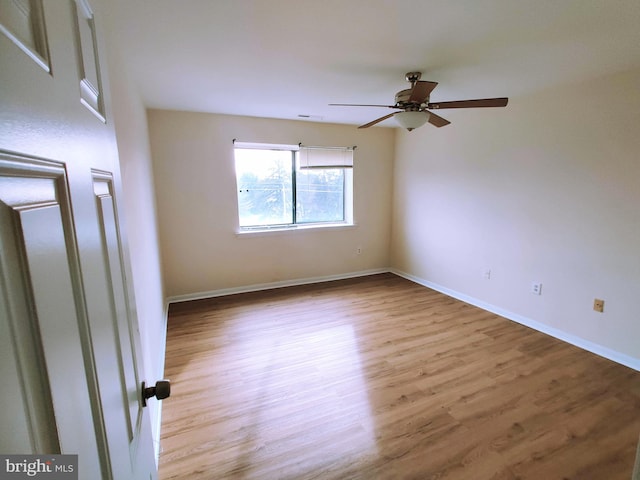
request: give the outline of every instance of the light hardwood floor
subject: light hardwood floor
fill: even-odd
[[[391,274],[383,274],[362,278],[238,295],[173,305],[170,312],[165,375],[172,381],[172,395],[163,405],[160,469],[160,479],[474,479],[570,479],[627,480],[631,477],[640,427],[640,373]]]

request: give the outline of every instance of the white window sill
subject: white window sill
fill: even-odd
[[[248,229],[240,230],[236,232],[236,236],[241,237],[252,237],[278,235],[287,235],[293,232],[329,231],[343,230],[356,228],[357,224],[343,223],[338,223],[334,224],[320,224],[302,225],[279,227]]]

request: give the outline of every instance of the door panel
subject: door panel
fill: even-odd
[[[81,102],[97,116],[101,121],[105,121],[98,57],[94,16],[90,6],[86,0],[78,0],[75,4],[75,39],[78,58],[80,84]]]
[[[35,309],[50,387],[61,452],[82,452],[79,468],[94,475],[99,474],[96,439],[92,424],[92,412],[89,394],[83,369],[84,361],[81,347],[82,343],[78,326],[81,321],[75,310],[75,296],[68,265],[70,260],[66,249],[65,234],[58,205],[42,205],[20,211],[20,220]],[[51,285],[51,277],[55,271],[55,284]]]
[[[22,198],[24,179],[0,175],[0,319],[0,376],[4,385],[0,390],[0,404],[13,407],[0,409],[0,423],[8,435],[0,435],[0,451],[11,453],[44,451],[58,453],[59,447],[47,375],[41,375],[45,370],[35,316],[29,308],[31,293],[28,287],[28,277],[23,275],[25,259],[19,243],[20,232],[14,208],[22,202],[30,203],[36,200],[32,190],[26,198]],[[37,179],[25,179],[40,185],[34,190],[47,189],[54,181],[44,180],[45,186]]]
[[[129,312],[131,311],[125,289],[126,283],[123,266],[124,262],[118,225],[117,210],[113,189],[113,178],[110,173],[93,170],[93,183],[101,240],[100,249],[104,260],[111,315],[110,320],[116,340],[113,344],[118,348],[113,358],[117,358],[118,380],[114,379],[110,385],[119,395],[122,402],[121,409],[123,414],[121,419],[112,418],[113,422],[120,421],[121,425],[114,425],[110,421],[108,427],[118,431],[122,446],[127,442],[131,459],[135,457],[138,439],[138,432],[142,418],[142,402],[138,393],[139,381],[132,339],[134,333]]]
[[[49,56],[42,0],[15,0],[13,1],[5,1],[0,4],[0,30],[19,48],[46,71],[50,71]]]
[[[2,283],[3,301],[9,308],[9,314],[2,321],[2,329],[11,332],[13,358],[6,359],[21,380],[16,391],[21,392],[22,402],[17,404],[3,401],[3,415],[12,416],[14,410],[25,423],[14,424],[11,432],[2,432],[2,442],[13,453],[46,453],[79,452],[79,468],[98,478],[109,466],[106,454],[99,455],[91,398],[82,346],[85,342],[79,326],[85,322],[72,272],[78,259],[70,226],[71,219],[63,168],[50,164],[5,156],[0,159],[0,200]],[[28,450],[24,441],[13,443],[12,435],[31,439]],[[3,395],[13,395],[8,388],[2,387]]]

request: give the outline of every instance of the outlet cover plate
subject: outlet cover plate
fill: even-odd
[[[603,313],[604,309],[604,300],[600,299],[594,299],[593,310],[597,312]]]

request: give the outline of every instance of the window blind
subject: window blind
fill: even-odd
[[[300,145],[298,154],[300,162],[300,169],[325,168],[353,168],[354,147],[309,147]]]
[[[270,150],[279,150],[294,151],[299,149],[299,145],[280,144],[265,143],[249,142],[241,142],[234,139],[233,144],[235,148],[249,149]]]

